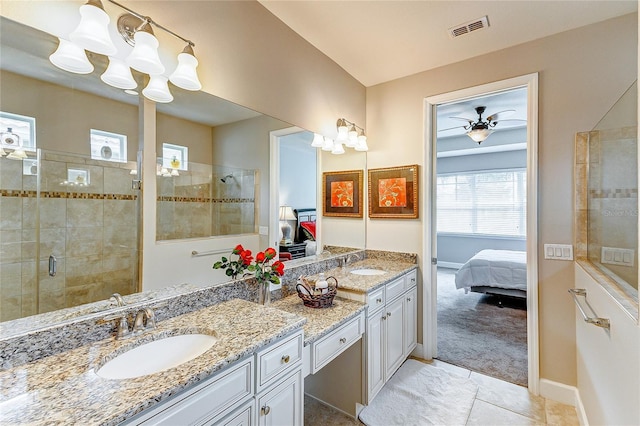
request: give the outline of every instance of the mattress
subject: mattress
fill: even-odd
[[[491,250],[482,250],[470,259],[456,272],[455,279],[456,288],[460,289],[464,288],[467,292],[472,287],[478,286],[526,291],[527,287],[526,258],[526,252],[522,251],[500,250]]]

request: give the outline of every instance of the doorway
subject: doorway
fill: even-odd
[[[460,300],[468,304],[472,298],[482,298],[484,303],[492,302],[499,311],[499,303],[511,305],[516,299],[465,292],[469,288],[479,291],[487,291],[479,285],[456,283],[455,270],[475,255],[482,256],[481,249],[519,249],[524,267],[523,291],[527,298],[522,300],[526,329],[526,361],[525,366],[529,390],[535,394],[538,390],[537,268],[537,74],[524,76],[428,98],[425,104],[426,142],[425,175],[426,193],[423,199],[432,201],[424,208],[428,213],[425,240],[425,281],[423,297],[424,358],[434,358],[439,356],[438,336],[439,332],[438,316],[440,281],[447,281],[449,291],[460,285]],[[519,216],[506,217],[504,212],[493,211],[499,203],[484,203],[474,198],[483,188],[502,200],[506,194],[495,194],[495,188],[512,188],[512,195],[526,194],[526,206]],[[494,114],[514,108],[501,109],[497,100],[522,93],[526,113],[513,119],[526,121],[521,140],[514,139],[516,120],[507,125],[507,114]],[[494,239],[493,245],[478,246],[479,234],[512,234]],[[517,159],[521,163],[506,167],[506,163],[490,165],[490,156]],[[453,199],[463,199],[466,195],[474,209],[456,207],[449,202]],[[504,124],[503,133],[508,134],[507,127],[513,127],[507,140],[521,145],[505,142],[496,130]],[[451,126],[438,118],[455,117]],[[442,136],[447,132],[460,134],[460,138]],[[475,186],[479,192],[468,191]],[[440,197],[439,192],[450,197]],[[498,108],[494,111],[491,101]],[[468,133],[484,133],[479,136]],[[467,276],[475,275],[468,271]],[[482,132],[470,132],[477,129]]]

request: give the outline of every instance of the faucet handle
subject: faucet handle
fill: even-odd
[[[123,315],[123,316],[119,318],[118,323],[117,335],[115,336],[119,339],[124,338],[130,335],[131,332],[130,332],[128,323],[126,315]]]

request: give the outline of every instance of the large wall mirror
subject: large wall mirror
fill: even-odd
[[[160,268],[199,270],[204,279],[198,285],[212,285],[225,279],[214,277],[210,268],[214,257],[203,258],[200,264],[186,262],[167,251],[168,258],[151,258],[164,281],[143,272],[140,247],[146,256],[155,257],[157,248],[179,247],[181,253],[197,243],[198,247],[231,246],[233,241],[248,238],[261,247],[268,243],[268,228],[277,211],[271,212],[269,133],[292,125],[201,92],[176,91],[174,103],[156,106],[156,148],[138,152],[140,145],[139,99],[102,83],[99,77],[106,67],[106,60],[100,66],[100,58],[92,57],[96,70],[88,75],[69,74],[54,67],[47,58],[57,47],[57,38],[0,16],[0,68],[2,83],[0,106],[3,133],[13,132],[36,144],[36,150],[27,150],[27,159],[17,161],[4,156],[0,158],[0,316],[1,322],[64,309],[71,318],[108,308],[110,294],[117,292],[125,295],[148,289],[144,280],[157,282],[155,289],[174,284],[191,283],[193,279],[161,273]],[[132,188],[132,180],[141,178],[138,157],[153,155],[152,187],[157,191],[152,205],[142,205],[141,194]],[[152,245],[139,237],[150,210],[156,211]],[[364,248],[364,219],[349,231],[353,241],[342,245]],[[33,137],[29,137],[29,118],[33,119]],[[321,175],[324,165],[317,170],[316,179]]]

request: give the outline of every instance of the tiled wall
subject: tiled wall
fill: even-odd
[[[109,298],[112,293],[130,294],[138,291],[138,270],[137,193],[131,189],[133,163],[114,163],[87,159],[81,156],[65,155],[42,151],[38,175],[24,175],[22,162],[0,157],[0,321],[12,319]],[[87,170],[89,179],[86,187],[68,182],[68,168]],[[50,254],[57,258],[57,273],[53,278],[48,272]]]
[[[212,173],[210,165],[189,163],[189,171],[180,171],[180,176],[157,176],[158,195],[157,204],[157,219],[156,240],[165,240],[230,235],[255,232],[256,202],[255,198],[256,190],[255,172],[238,170],[230,173]],[[233,178],[227,178],[225,183],[220,180],[229,174],[233,174]]]
[[[613,279],[619,278],[631,287],[637,299],[638,279],[638,217],[637,158],[637,131],[634,126],[610,130],[601,130],[578,133],[576,139],[576,257],[587,258],[596,265],[603,266],[605,273],[613,271]],[[633,266],[602,264],[601,251],[602,246],[634,250]]]

